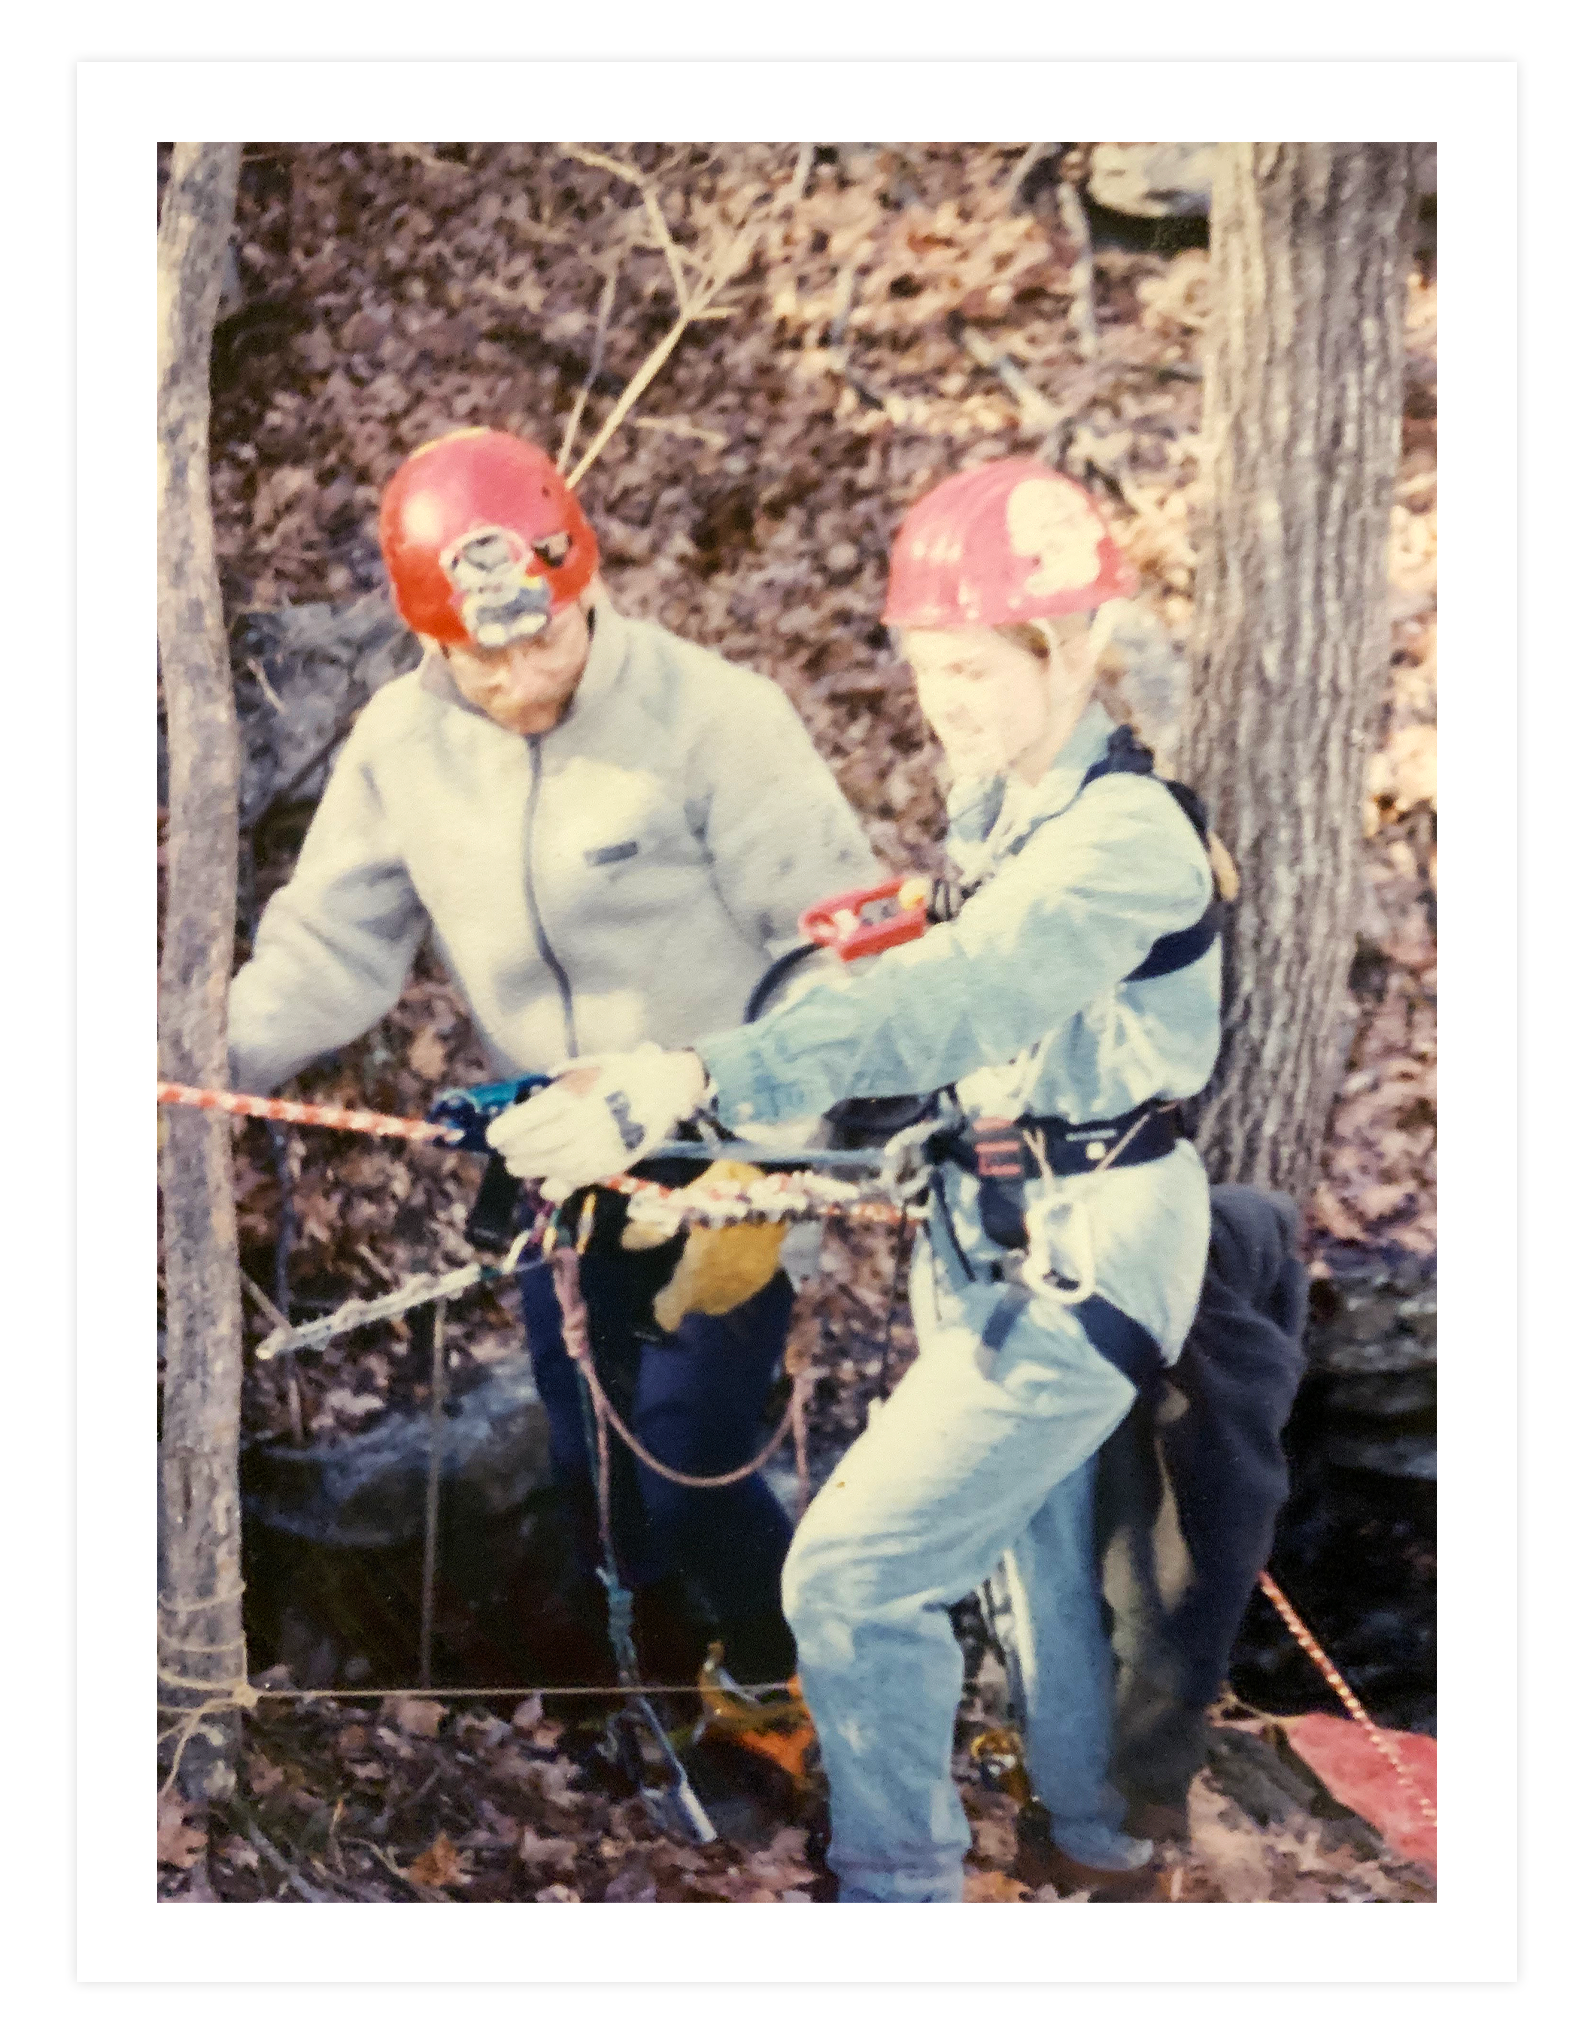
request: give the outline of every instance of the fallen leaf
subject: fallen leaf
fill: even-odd
[[[1350,1204],[1367,1221],[1383,1220],[1416,1195],[1417,1186],[1411,1181],[1401,1181],[1384,1185],[1366,1186],[1353,1191],[1350,1196]]]
[[[419,1077],[432,1084],[438,1083],[445,1073],[449,1055],[445,1041],[436,1027],[427,1025],[416,1034],[409,1047],[407,1061],[410,1067]]]
[[[1352,1216],[1336,1193],[1327,1184],[1317,1187],[1312,1200],[1312,1211],[1320,1228],[1337,1240],[1359,1242],[1366,1240],[1365,1232]]]
[[[378,1395],[356,1393],[342,1387],[337,1387],[328,1393],[322,1402],[322,1413],[328,1413],[347,1419],[357,1419],[385,1408],[386,1400]]]
[[[447,1713],[446,1706],[439,1701],[413,1697],[388,1697],[383,1705],[383,1715],[390,1717],[402,1732],[416,1737],[435,1738]]]
[[[967,1870],[963,1900],[967,1903],[1003,1903],[1020,1902],[1026,1899],[1028,1891],[1025,1885],[1010,1875],[999,1870],[983,1869]]]
[[[421,1886],[437,1888],[467,1884],[472,1878],[458,1849],[444,1831],[438,1833],[429,1847],[410,1864],[406,1871],[410,1880]]]
[[[157,1857],[160,1864],[183,1869],[192,1867],[205,1853],[207,1841],[205,1832],[190,1825],[187,1820],[194,1812],[174,1791],[160,1796],[158,1800],[158,1830]]]
[[[171,1902],[185,1904],[218,1903],[221,1899],[215,1892],[209,1881],[205,1865],[201,1862],[194,1865],[183,1888],[165,1899]]]
[[[248,1785],[253,1794],[260,1797],[269,1796],[285,1782],[285,1770],[258,1753],[248,1755],[246,1766]]]
[[[554,1884],[537,1891],[534,1900],[543,1903],[577,1903],[581,1901],[581,1897],[575,1890],[560,1884]]]
[[[577,1846],[573,1840],[562,1838],[545,1838],[526,1829],[519,1843],[519,1857],[529,1867],[536,1870],[569,1871],[574,1866],[577,1856]]]
[[[514,1729],[527,1734],[541,1722],[544,1716],[544,1706],[542,1698],[537,1694],[525,1698],[515,1710],[511,1721]]]
[[[607,1884],[602,1897],[604,1902],[653,1903],[657,1900],[657,1889],[649,1866],[643,1862],[635,1862],[624,1868]]]

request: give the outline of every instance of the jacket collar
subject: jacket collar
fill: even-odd
[[[599,582],[591,592],[592,638],[586,664],[572,700],[554,731],[559,734],[583,722],[587,723],[612,692],[627,660],[633,629],[632,622],[617,612]],[[437,647],[425,651],[417,673],[421,687],[451,707],[490,723],[484,712],[466,699],[457,688],[449,663]]]
[[[1089,703],[1037,787],[1030,812],[1033,822],[1050,820],[1077,798],[1086,774],[1105,754],[1115,725],[1102,704],[1095,699]]]

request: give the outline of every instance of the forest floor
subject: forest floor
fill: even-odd
[[[1093,357],[1077,344],[1072,240],[1043,178],[1011,191],[1018,150],[993,146],[818,150],[755,146],[641,151],[676,249],[664,259],[635,188],[548,145],[249,147],[238,202],[238,293],[217,333],[213,460],[217,538],[227,615],[358,597],[383,587],[373,522],[381,484],[414,445],[462,423],[500,425],[557,448],[576,409],[579,451],[677,310],[672,273],[730,277],[580,485],[617,604],[774,678],[794,702],[890,869],[938,869],[942,818],[938,754],[878,621],[891,536],[910,501],[955,466],[1037,449],[1103,495],[1163,644],[1182,652],[1190,626],[1206,250],[1096,241]],[[162,1804],[162,1891],[175,1899],[290,1899],[303,1881],[376,1899],[809,1899],[799,1824],[774,1822],[759,1841],[690,1849],[654,1835],[640,1806],[591,1774],[587,1735],[528,1708],[511,1718],[409,1703],[266,1705],[246,1729],[246,1818],[213,1814],[209,1841]],[[1436,282],[1431,246],[1421,248],[1409,289],[1405,432],[1391,536],[1393,666],[1363,820],[1368,878],[1352,995],[1354,1044],[1306,1228],[1315,1275],[1341,1250],[1425,1263],[1434,1255],[1436,816]],[[289,1270],[294,1318],[458,1260],[476,1164],[425,1150],[294,1130],[284,1138],[295,1228]],[[886,1341],[895,1243],[881,1230],[831,1226],[802,1310],[818,1449],[850,1440],[914,1355],[906,1313]],[[1204,1776],[1191,1849],[1175,1857],[1178,1899],[1427,1899],[1423,1875],[1330,1838],[1325,1817],[1266,1832]],[[401,1323],[351,1337],[325,1354],[248,1365],[243,1423],[250,1440],[325,1440],[429,1397],[416,1343]],[[464,1010],[428,956],[391,1016],[346,1053],[304,1075],[303,1096],[422,1115],[438,1087],[488,1076]],[[282,1201],[277,1162],[264,1129],[246,1125],[236,1143],[244,1269],[269,1294]],[[509,1299],[480,1291],[453,1310],[449,1347],[460,1386],[523,1346]],[[969,1778],[976,1899],[1009,1899],[1009,1801]],[[260,899],[288,874],[310,810],[300,802],[270,811],[253,844]],[[1174,702],[1164,695],[1147,709],[1173,761]]]

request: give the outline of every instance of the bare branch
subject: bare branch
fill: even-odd
[[[666,260],[682,314],[690,291],[684,273],[682,254],[668,227],[659,197],[651,180],[633,167],[603,153],[572,144],[561,146],[561,153],[590,167],[600,169],[618,177],[636,188],[639,192],[656,238],[656,245]]]
[[[648,416],[632,418],[630,422],[634,428],[679,437],[695,439],[717,451],[723,450],[729,443],[729,436],[717,430],[705,428],[675,417]]]
[[[587,400],[601,369],[607,333],[619,277],[621,258],[604,283],[597,310],[596,330],[588,369],[569,416],[557,460],[558,472],[566,473],[577,432]]]
[[[1000,352],[976,329],[959,318],[950,320],[950,329],[953,335],[979,365],[995,373],[1019,405],[1022,424],[1047,431],[1063,422],[1066,414],[1036,387],[1008,354]]]
[[[569,489],[575,489],[623,420],[666,362],[680,338],[691,322],[691,314],[683,313],[651,352],[615,404],[576,467],[568,477]]]
[[[1049,142],[1028,144],[1004,186],[1005,208],[1013,209],[1029,173],[1058,145]]]
[[[469,165],[438,157],[422,145],[415,143],[394,142],[388,145],[393,154],[417,163],[427,170],[452,175],[470,175]]]
[[[1070,318],[1082,359],[1091,360],[1097,356],[1100,346],[1095,313],[1093,252],[1087,218],[1078,190],[1067,180],[1060,180],[1057,190],[1057,203],[1065,228],[1077,245],[1077,253],[1071,267],[1072,301]]]

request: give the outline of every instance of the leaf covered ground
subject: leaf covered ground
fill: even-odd
[[[1197,247],[1096,245],[1093,357],[1077,341],[1075,242],[1050,173],[1085,169],[1081,154],[1015,184],[1022,152],[1004,146],[614,148],[649,188],[546,144],[249,147],[238,201],[237,274],[216,339],[213,504],[227,615],[360,596],[383,586],[373,524],[381,485],[413,446],[463,423],[503,426],[558,448],[577,408],[575,459],[702,276],[728,279],[580,485],[617,603],[776,678],[802,715],[889,866],[936,869],[942,813],[937,753],[879,623],[890,538],[910,501],[964,463],[1038,449],[1099,492],[1143,583],[1157,715],[1172,733],[1171,673],[1190,629],[1206,253]],[[575,1780],[555,1727],[450,1711],[431,1732],[360,1706],[270,1706],[249,1732],[250,1819],[300,1877],[374,1898],[614,1900],[613,1881],[669,1899],[797,1899],[807,1886],[787,1835],[694,1852],[650,1839],[631,1802]],[[1436,289],[1431,249],[1423,247],[1409,289],[1405,449],[1392,526],[1394,668],[1364,816],[1369,881],[1355,973],[1355,1044],[1310,1218],[1316,1260],[1340,1242],[1425,1258],[1434,1248]],[[284,1176],[292,1193],[291,1304],[297,1319],[457,1260],[476,1167],[461,1159],[348,1137],[245,1128],[236,1141],[244,1269],[270,1295]],[[880,1230],[832,1227],[802,1310],[819,1447],[849,1439],[912,1355],[906,1312],[887,1330],[894,1244]],[[244,1420],[249,1437],[306,1441],[366,1425],[395,1399],[422,1403],[429,1391],[407,1328],[355,1335],[326,1354],[248,1366]],[[437,1087],[487,1076],[459,1002],[428,958],[386,1022],[299,1082],[305,1096],[422,1114]],[[1181,1900],[1263,1883],[1243,1865],[1256,1854],[1272,1899],[1370,1899],[1373,1879],[1303,1840],[1252,1847],[1209,1783]],[[217,1812],[203,1857],[178,1813],[163,1806],[164,1884],[194,1900],[272,1898],[286,1878],[267,1850]],[[454,1370],[464,1380],[521,1346],[510,1299],[477,1292],[452,1314]],[[289,873],[309,810],[289,803],[265,816],[252,845],[260,900]],[[985,1897],[1000,1900],[1007,1800],[970,1785]]]

